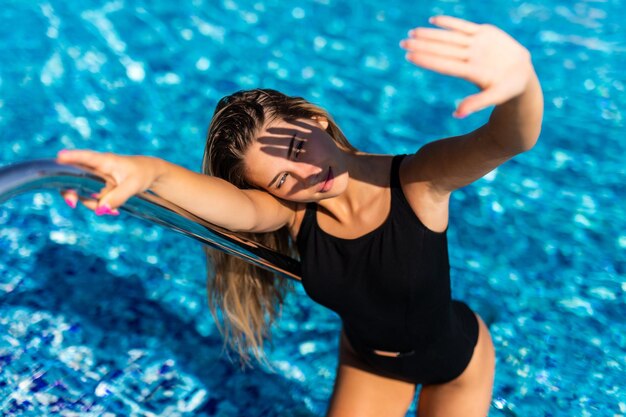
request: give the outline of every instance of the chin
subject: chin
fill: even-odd
[[[328,192],[333,194],[333,196],[338,196],[342,194],[347,189],[348,185],[349,173],[345,172],[336,177],[333,186]]]
[[[340,196],[344,192],[347,187],[343,184],[339,184],[335,183],[333,187],[329,190],[326,192],[317,194],[317,200],[324,200],[334,198]]]

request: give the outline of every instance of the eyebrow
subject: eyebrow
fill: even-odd
[[[288,159],[291,158],[291,154],[292,154],[296,136],[295,132],[291,138],[288,150],[287,157]],[[268,187],[271,187],[277,180],[281,175],[282,173],[283,172],[279,173],[274,177],[272,179],[268,184]]]

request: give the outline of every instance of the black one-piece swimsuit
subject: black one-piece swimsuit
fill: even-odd
[[[478,339],[478,320],[467,304],[451,299],[448,250],[446,232],[437,233],[424,226],[406,200],[399,179],[399,167],[403,156],[395,156],[392,162],[390,183],[391,191],[391,206],[389,215],[383,224],[371,232],[354,239],[344,239],[325,233],[316,222],[316,203],[309,203],[296,241],[302,260],[302,286],[312,299],[336,312],[341,317],[346,336],[361,360],[383,375],[418,384],[432,384],[448,382],[460,375],[469,363]],[[398,352],[393,356],[382,355],[374,351]]]

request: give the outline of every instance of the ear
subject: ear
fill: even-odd
[[[322,126],[323,130],[326,130],[328,127],[329,123],[327,118],[323,116],[314,116],[310,118],[315,121]]]

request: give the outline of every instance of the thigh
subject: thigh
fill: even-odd
[[[419,398],[417,416],[422,417],[436,417],[440,416],[451,417],[483,417],[487,415],[491,403],[493,383],[495,374],[495,353],[489,330],[481,318],[477,315],[479,323],[479,337],[471,360],[467,367],[459,377],[445,384],[431,385],[426,385],[422,387]]]
[[[404,417],[411,403],[415,393],[415,385],[407,382],[397,380],[377,374],[360,360],[350,345],[343,331],[340,336],[339,351],[339,363],[333,393],[329,404],[328,417],[349,417],[353,416],[364,417]]]

